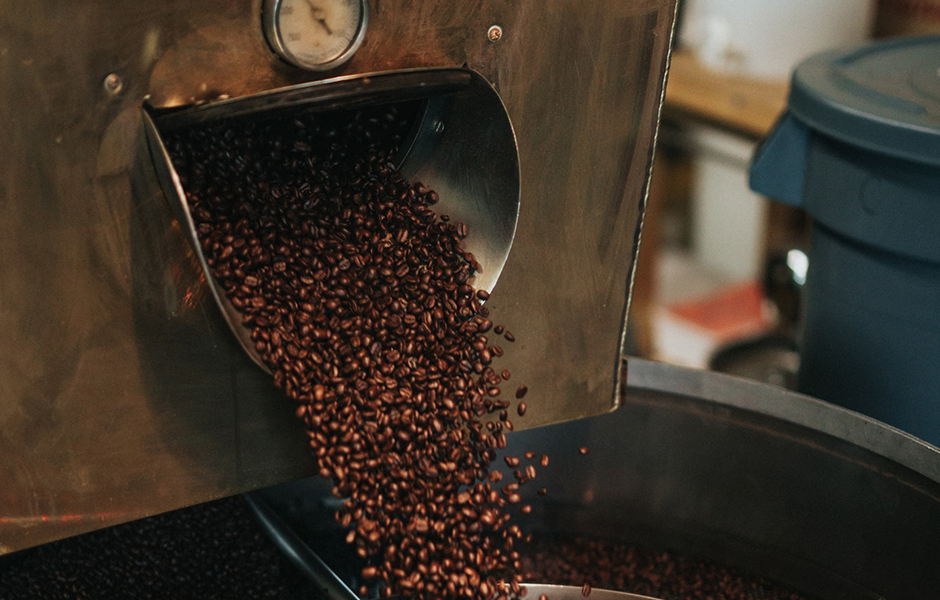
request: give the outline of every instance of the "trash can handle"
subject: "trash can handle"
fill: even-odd
[[[798,207],[803,206],[803,197],[810,131],[808,127],[787,111],[779,120],[769,135],[760,145],[755,153],[750,166],[749,183],[751,190],[783,203]]]

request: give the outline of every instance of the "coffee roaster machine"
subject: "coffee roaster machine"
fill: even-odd
[[[912,437],[838,407],[766,386],[624,357],[626,322],[676,8],[673,0],[423,0],[280,0],[51,3],[6,3],[0,9],[0,458],[0,554],[253,489],[284,512],[301,493],[311,515],[324,505],[300,424],[244,344],[244,332],[207,272],[162,138],[168,131],[216,119],[257,119],[273,112],[312,111],[408,101],[421,105],[400,169],[441,192],[441,209],[470,224],[469,246],[484,267],[476,285],[493,292],[487,304],[519,339],[506,359],[516,379],[530,382],[531,407],[510,445],[552,454],[552,466],[541,475],[552,494],[534,502],[530,528],[603,534],[704,556],[772,577],[822,598],[927,598],[940,588],[940,452]]]

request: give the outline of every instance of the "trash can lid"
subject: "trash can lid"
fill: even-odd
[[[940,167],[940,36],[899,39],[852,49],[827,52],[813,56],[799,65],[794,73],[788,107],[793,115],[812,129],[844,142],[887,155]]]

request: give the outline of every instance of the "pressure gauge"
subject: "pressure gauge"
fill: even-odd
[[[325,71],[338,67],[349,60],[362,43],[368,23],[368,0],[263,0],[263,26],[268,42],[279,56],[291,64],[308,70]]]

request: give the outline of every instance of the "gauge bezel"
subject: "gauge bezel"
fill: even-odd
[[[369,18],[369,0],[358,0],[360,13],[359,21],[355,35],[344,51],[334,58],[322,63],[313,63],[305,60],[293,54],[284,42],[280,28],[278,15],[284,0],[263,0],[262,7],[262,22],[265,38],[272,49],[282,60],[296,67],[311,71],[322,72],[333,70],[349,61],[362,44],[367,30]]]

